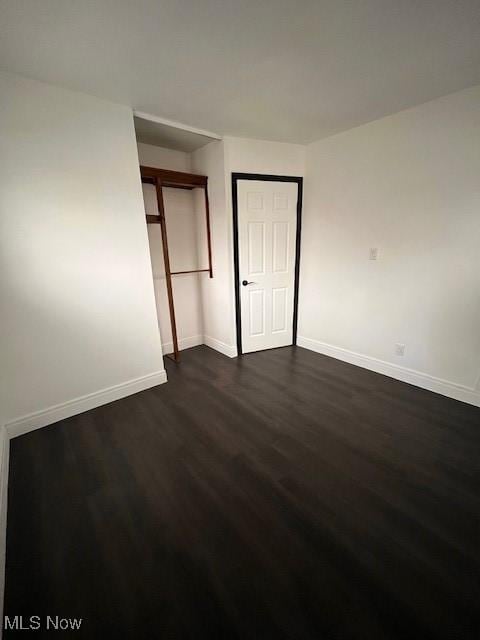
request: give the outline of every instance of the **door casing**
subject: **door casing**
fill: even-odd
[[[238,355],[243,355],[242,344],[241,307],[240,288],[239,247],[238,218],[238,197],[237,182],[240,180],[249,180],[273,182],[285,182],[296,183],[298,188],[296,214],[296,231],[295,254],[294,285],[293,320],[293,345],[297,344],[298,302],[300,262],[301,226],[303,191],[303,178],[296,176],[289,176],[262,174],[241,173],[232,172],[232,194],[233,228],[234,267],[235,289],[235,302],[236,324],[237,347]]]

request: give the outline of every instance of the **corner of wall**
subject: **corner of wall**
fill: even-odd
[[[9,438],[13,438],[54,423],[67,418],[147,389],[167,382],[167,375],[164,368],[150,374],[94,392],[42,410],[12,420],[5,425]]]
[[[458,384],[418,371],[363,354],[322,342],[318,340],[299,335],[297,341],[298,346],[375,372],[447,397],[476,406],[480,407],[480,393],[478,389]]]
[[[204,344],[228,357],[233,358],[238,356],[237,347],[233,345],[229,345],[208,335],[204,335]]]
[[[39,411],[9,422],[10,423],[0,425],[0,616],[3,623],[6,560],[7,517],[10,441],[13,438],[63,419],[149,388],[167,382],[167,376],[165,368],[149,375],[91,394]],[[0,625],[0,640],[2,636],[3,624]]]

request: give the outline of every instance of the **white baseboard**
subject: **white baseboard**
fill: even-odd
[[[204,338],[204,344],[205,344],[213,349],[218,351],[223,354],[231,358],[236,357],[238,354],[236,346],[230,345],[227,344],[209,336],[205,335]]]
[[[7,423],[6,427],[9,438],[17,437],[31,431],[116,400],[166,382],[167,378],[165,369],[83,396],[16,419]]]
[[[7,520],[8,481],[9,467],[9,454],[10,450],[9,441],[9,437],[5,427],[0,425],[0,619],[2,622],[0,625],[0,640],[2,637],[5,579],[6,559],[6,542]]]
[[[178,339],[179,350],[185,349],[204,344],[204,335],[197,335],[195,336],[185,338]],[[173,352],[173,341],[162,343],[162,352],[164,355]]]
[[[445,396],[480,407],[480,391],[472,388],[455,383],[395,364],[325,343],[309,338],[298,336],[297,341],[298,346],[362,367]]]
[[[5,580],[6,541],[7,521],[8,483],[10,444],[10,439],[61,420],[163,383],[167,382],[166,370],[161,370],[154,373],[119,384],[25,416],[9,422],[4,426],[0,426],[0,619],[3,623],[3,611]],[[3,624],[0,624],[0,640],[1,640]]]

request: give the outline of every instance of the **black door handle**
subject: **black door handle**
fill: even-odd
[[[250,282],[246,280],[243,280],[242,283],[243,286],[246,286],[252,284],[257,284],[254,282],[250,281]]]

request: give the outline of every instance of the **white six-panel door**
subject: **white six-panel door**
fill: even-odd
[[[237,180],[240,299],[241,306],[242,349],[244,353],[289,345],[293,342],[293,319],[296,239],[296,216],[298,189],[297,183],[244,180]]]

